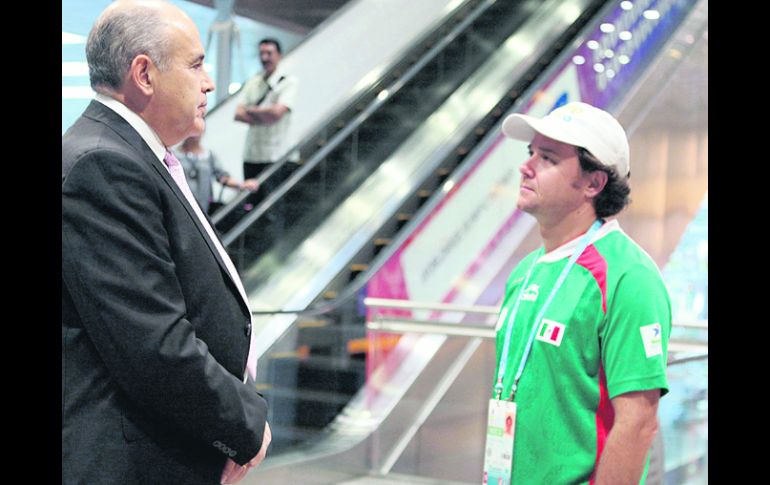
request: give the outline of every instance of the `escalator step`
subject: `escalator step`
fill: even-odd
[[[309,348],[307,345],[303,345],[292,351],[276,352],[269,355],[269,358],[274,360],[287,359],[303,359],[308,357],[309,353]]]
[[[347,349],[349,354],[369,353],[373,350],[376,351],[388,351],[393,349],[400,339],[400,335],[381,335],[373,339],[367,338],[363,338],[352,340],[347,343]]]
[[[327,326],[319,327],[310,327],[301,329],[298,333],[297,338],[297,343],[308,347],[311,356],[315,357],[320,356],[325,356],[333,358],[342,358],[346,356],[347,352],[347,342],[357,339],[362,338],[366,335],[366,330],[363,324],[350,323],[346,324],[331,324]]]
[[[374,256],[378,255],[381,251],[392,243],[392,239],[386,238],[377,238],[373,240],[374,248]]]
[[[312,328],[325,327],[329,325],[329,320],[306,320],[298,322],[298,328]]]

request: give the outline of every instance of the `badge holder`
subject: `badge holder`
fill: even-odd
[[[509,485],[511,480],[512,460],[516,414],[516,402],[497,399],[490,399],[489,403],[483,477],[482,484],[487,485]]]

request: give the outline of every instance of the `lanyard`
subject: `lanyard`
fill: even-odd
[[[567,264],[561,273],[554,286],[534,321],[529,339],[512,386],[510,399],[512,402],[518,383],[531,350],[538,326],[556,293],[563,283],[569,271],[586,248],[594,234],[602,226],[602,220],[596,220],[580,241]],[[496,398],[500,399],[503,387],[503,379],[505,375],[512,331],[522,294],[526,289],[533,270],[541,255],[540,252],[535,258],[518,293],[507,328],[499,365],[497,380],[495,386]],[[506,321],[507,313],[504,309],[501,318],[502,323]]]

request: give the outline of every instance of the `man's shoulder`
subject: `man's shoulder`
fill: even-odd
[[[265,82],[260,72],[260,74],[255,75],[248,79],[243,83],[242,90],[245,98],[245,102],[248,103],[254,102],[254,99],[249,99],[259,95],[257,94],[261,92],[266,88]]]
[[[119,159],[139,164],[141,157],[136,148],[133,146],[112,127],[105,123],[82,116],[73,125],[62,137],[62,182],[77,166],[103,163]]]
[[[595,243],[595,247],[606,263],[608,282],[611,286],[630,275],[637,277],[645,276],[652,279],[661,280],[660,270],[650,255],[635,241],[623,231],[613,231]]]
[[[611,265],[618,267],[639,265],[656,267],[654,262],[650,255],[635,241],[627,234],[618,227],[617,229],[609,232],[603,237],[594,243],[594,245],[610,266]]]
[[[281,84],[287,82],[297,82],[298,78],[296,75],[289,71],[285,70],[281,67],[278,67],[274,73],[270,76],[269,81],[272,81],[271,84]]]
[[[252,88],[260,86],[265,83],[262,72],[254,75],[248,79],[243,84],[244,88]]]
[[[116,132],[114,128],[102,122],[92,120],[85,117],[81,117],[76,122],[62,137],[62,159],[76,159],[89,152],[94,151],[108,151],[123,152],[127,154],[134,152],[134,150],[128,142]]]
[[[277,93],[293,93],[297,88],[299,84],[299,78],[292,74],[282,71],[278,71],[273,74],[269,80],[269,83],[272,90]]]

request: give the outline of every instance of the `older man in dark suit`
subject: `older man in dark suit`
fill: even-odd
[[[263,460],[271,438],[265,401],[256,391],[246,365],[251,341],[251,312],[238,274],[203,212],[194,199],[169,148],[185,138],[203,133],[207,93],[215,88],[203,65],[204,53],[195,24],[180,9],[168,3],[146,0],[113,2],[101,15],[90,32],[86,48],[92,87],[98,94],[79,120],[62,136],[62,460],[63,484],[197,484],[236,483]]]

